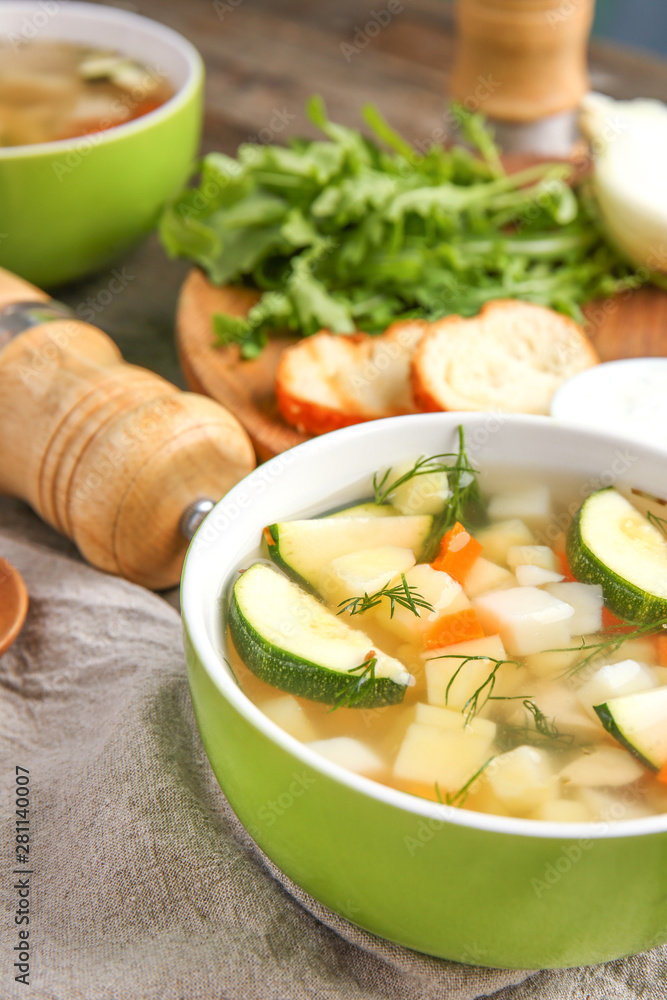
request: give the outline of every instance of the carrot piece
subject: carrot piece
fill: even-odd
[[[602,613],[602,630],[612,629],[620,633],[633,631],[635,626],[626,622],[612,612],[603,604]]]
[[[667,761],[661,769],[657,775],[657,780],[667,785]]]
[[[656,646],[659,666],[667,666],[667,635],[662,634],[656,637]]]
[[[558,551],[559,550],[554,550],[557,557],[560,563],[560,571],[567,582],[576,582],[576,579],[570,570],[567,560],[566,554],[564,550]]]
[[[483,638],[485,634],[480,624],[474,609],[468,608],[456,613],[443,616],[436,620],[429,630],[425,634],[424,645],[426,649],[435,649],[478,638]]]
[[[432,568],[445,572],[459,583],[463,584],[468,572],[482,551],[482,545],[470,535],[468,531],[460,522],[456,522],[454,526],[444,536],[441,542],[439,553],[431,564]]]
[[[263,529],[263,535],[269,547],[273,546],[276,544],[269,527],[268,526]]]

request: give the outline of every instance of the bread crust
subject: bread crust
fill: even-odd
[[[302,432],[319,434],[373,419],[416,412],[410,386],[410,363],[416,346],[430,325],[424,321],[395,322],[383,334],[375,336],[364,333],[344,335],[322,331],[288,348],[282,355],[276,374],[276,396],[279,410],[284,419]]]
[[[411,321],[394,323],[378,337],[363,333],[344,335],[322,331],[288,348],[281,357],[275,378],[278,408],[284,419],[304,433],[319,434],[365,421],[413,412],[462,411],[518,412],[548,414],[552,393],[568,377],[599,362],[593,347],[578,323],[548,308],[515,300],[496,300],[485,305],[477,316],[467,319],[454,314],[434,323]]]
[[[496,300],[485,305],[477,316],[467,319],[457,316],[449,316],[433,324],[416,349],[411,366],[411,386],[416,405],[424,412],[448,411],[482,411],[548,414],[551,397],[560,384],[576,373],[598,363],[598,356],[580,326],[571,319],[545,307],[515,300]]]

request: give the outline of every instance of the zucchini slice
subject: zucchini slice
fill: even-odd
[[[606,730],[648,768],[655,772],[659,771],[667,762],[667,686],[611,699],[602,704],[593,707]]]
[[[265,530],[270,558],[292,578],[311,592],[315,592],[322,568],[336,558],[358,550],[390,545],[413,550],[417,559],[431,530],[433,518],[429,515],[414,516],[378,517],[330,517],[274,523]]]
[[[635,622],[652,622],[667,617],[667,539],[624,496],[610,487],[591,494],[582,505],[569,530],[567,540],[567,559],[574,577],[583,582],[601,584],[607,607],[622,618]]]
[[[347,691],[362,674],[358,668],[372,656],[376,658],[374,676],[366,676],[353,706],[367,708],[401,702],[412,677],[402,663],[379,650],[368,636],[349,625],[318,601],[269,565],[258,562],[242,574],[234,585],[229,610],[229,627],[234,644],[241,658],[253,673],[276,688],[309,699],[332,704]]]
[[[344,508],[326,516],[328,518],[353,517],[382,517],[395,516],[399,515],[399,511],[391,505],[387,504],[378,504],[370,501]]]

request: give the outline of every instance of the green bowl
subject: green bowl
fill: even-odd
[[[187,554],[182,583],[184,638],[193,706],[206,751],[222,789],[246,829],[278,867],[322,903],[371,932],[421,952],[470,964],[512,968],[552,968],[599,963],[667,942],[667,816],[623,819],[627,806],[619,804],[616,822],[565,824],[491,816],[438,805],[380,785],[330,763],[279,729],[244,696],[225,663],[227,640],[222,623],[225,596],[238,568],[258,554],[262,527],[276,520],[319,513],[370,493],[370,472],[415,456],[454,450],[456,426],[463,421],[471,456],[478,468],[537,470],[556,485],[565,478],[579,483],[577,499],[599,486],[621,479],[656,495],[667,496],[667,454],[606,435],[560,425],[546,418],[497,415],[427,414],[361,424],[306,443],[260,467],[228,493],[202,524]]]
[[[55,39],[115,48],[168,77],[176,92],[172,98],[156,110],[126,124],[83,137],[31,145],[0,148],[0,265],[46,289],[103,269],[154,228],[162,206],[182,186],[192,168],[199,141],[202,112],[203,65],[196,48],[171,29],[128,11],[88,3],[28,2],[0,2],[0,36],[7,45],[20,46],[30,41]]]

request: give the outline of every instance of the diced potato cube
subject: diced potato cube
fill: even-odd
[[[642,818],[654,815],[653,810],[638,797],[637,801],[632,801],[629,794],[624,796],[623,801],[619,801],[618,795],[600,789],[583,786],[576,791],[577,798],[585,804],[593,814],[594,820],[606,822]]]
[[[397,658],[406,665],[412,674],[423,672],[423,661],[420,647],[416,646],[412,643],[407,642],[401,644],[397,649],[395,654]]]
[[[568,645],[570,638],[570,622],[574,614],[572,607],[549,593],[534,587],[519,587],[482,595],[474,600],[473,605],[484,630],[491,633],[498,632],[505,647],[511,655],[522,656]]]
[[[556,786],[547,754],[536,748],[524,744],[496,757],[487,768],[485,773],[496,796],[513,814],[521,814],[535,809],[556,795]]]
[[[259,704],[258,706],[263,713],[290,735],[303,742],[310,742],[316,739],[317,735],[316,729],[308,718],[306,713],[294,696],[287,694]]]
[[[536,565],[530,564],[516,566],[515,573],[517,581],[520,586],[541,586],[550,583],[558,582],[563,580],[563,575]]]
[[[516,545],[510,547],[507,553],[507,562],[510,569],[515,570],[518,565],[531,565],[552,571],[558,571],[560,567],[556,556],[552,549],[544,545]]]
[[[570,648],[548,650],[530,655],[525,658],[526,665],[534,676],[545,678],[555,678],[564,673],[580,659],[587,654],[582,651],[578,640],[571,640],[569,644]]]
[[[568,785],[598,787],[619,787],[632,783],[646,774],[646,769],[627,751],[619,747],[603,746],[594,748],[578,757],[563,768],[558,775],[559,779]]]
[[[534,527],[543,528],[551,518],[551,501],[549,487],[542,485],[539,485],[513,492],[495,494],[490,500],[488,510],[489,517],[493,520],[503,520],[513,518],[519,518]]]
[[[661,782],[650,782],[644,790],[647,802],[656,813],[667,813],[667,786]]]
[[[322,568],[318,583],[318,589],[328,602],[335,607],[346,598],[373,594],[386,586],[416,564],[415,556],[411,549],[394,546],[382,546],[357,551],[337,557]]]
[[[549,584],[544,589],[555,597],[571,606],[575,613],[570,623],[571,635],[582,635],[596,632],[601,628],[602,620],[603,594],[601,585],[575,582],[562,582]]]
[[[446,573],[433,569],[429,564],[418,564],[404,574],[409,587],[415,587],[417,593],[433,606],[434,612],[419,607],[417,616],[410,609],[396,605],[391,618],[389,601],[385,600],[373,612],[378,623],[404,640],[415,644],[420,643],[423,635],[432,625],[441,614],[452,614],[469,607],[470,603],[461,586]]]
[[[438,514],[444,509],[445,503],[451,495],[446,471],[427,473],[414,477],[397,487],[392,493],[389,498],[392,505],[398,509],[401,514],[409,515]],[[414,462],[407,462],[394,467],[390,473],[391,481],[395,481],[400,477],[414,468]]]
[[[576,823],[594,820],[594,814],[586,804],[580,801],[559,798],[544,803],[532,814],[531,818],[552,822]]]
[[[656,662],[656,650],[653,638],[639,638],[637,639],[628,639],[616,650],[610,653],[604,655],[609,662],[631,658],[648,665],[654,665]]]
[[[592,717],[597,718],[593,706],[602,704],[611,698],[647,690],[657,686],[656,678],[651,668],[633,659],[629,659],[603,665],[577,690],[577,697],[584,708]]]
[[[399,779],[415,781],[432,786],[436,781],[442,791],[456,791],[463,786],[488,759],[493,740],[486,734],[467,728],[448,730],[444,728],[415,722],[410,725],[395,762],[393,775]]]
[[[471,640],[428,652],[425,669],[427,685],[428,703],[461,710],[472,695],[484,682],[495,664],[491,661],[507,659],[505,650],[498,634],[481,639]],[[471,656],[481,656],[485,659],[464,661]],[[448,694],[446,689],[458,669],[458,674],[452,683]],[[509,669],[513,669],[511,665],[503,665],[498,672]]]
[[[505,568],[479,555],[466,575],[464,585],[465,592],[470,599],[492,590],[515,587],[517,582],[514,576]]]
[[[467,728],[474,732],[494,740],[496,733],[496,724],[489,720],[476,717],[466,725],[464,717],[461,712],[455,711],[429,704],[419,703],[415,706],[414,721],[421,724],[435,726],[452,731]]]
[[[496,523],[477,532],[475,536],[483,547],[482,556],[490,561],[503,565],[507,565],[507,555],[510,548],[519,545],[531,545],[536,542],[533,534],[524,522],[518,519],[511,519]]]
[[[492,692],[494,699],[499,699],[489,703],[483,711],[491,710],[494,718],[498,716],[509,722],[510,715],[516,715],[518,705],[522,705],[523,698],[528,696],[532,690],[535,683],[526,666],[518,666],[514,663],[508,663],[499,668],[496,674],[496,682]]]
[[[493,815],[510,816],[510,812],[494,793],[489,783],[486,779],[486,769],[473,784],[470,789],[470,794],[466,801],[466,808],[476,811]]]
[[[649,669],[651,669],[654,677],[658,686],[667,686],[667,667],[659,666],[653,666]]]
[[[406,578],[410,586],[416,587],[421,596],[430,602],[437,613],[446,609],[448,614],[470,606],[470,602],[465,598],[461,585],[446,573],[442,571],[434,570],[429,564],[419,564],[406,573]],[[458,606],[451,608],[455,600]],[[465,603],[459,604],[460,599]]]
[[[349,737],[342,736],[328,739],[312,741],[307,744],[310,749],[342,767],[360,774],[371,776],[384,770],[385,764],[382,758],[360,741]]]

